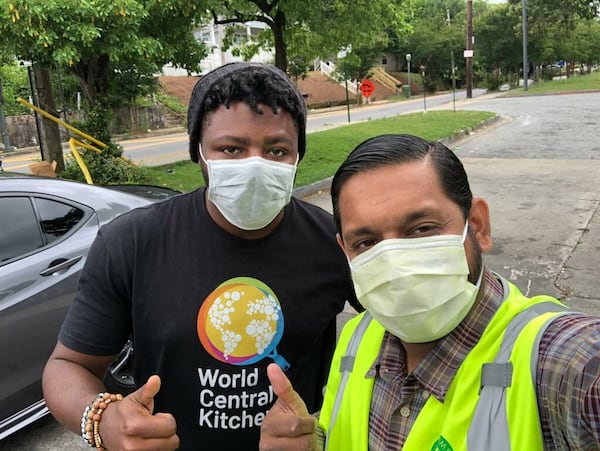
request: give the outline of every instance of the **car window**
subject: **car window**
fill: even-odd
[[[0,262],[5,261],[30,252],[43,246],[43,239],[34,211],[34,209],[29,197],[0,197]]]
[[[84,216],[84,212],[76,207],[47,199],[39,198],[35,199],[40,218],[40,226],[47,244],[52,242],[58,239],[67,233],[80,222]]]
[[[12,197],[0,197],[0,263],[26,255],[59,239],[68,233],[79,224],[85,216],[85,212],[81,209],[58,201],[42,198],[31,198],[27,196],[16,196]]]

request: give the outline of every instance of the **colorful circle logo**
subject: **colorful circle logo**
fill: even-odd
[[[266,357],[270,357],[283,368],[287,369],[289,365],[282,356],[277,354],[276,347],[283,335],[284,323],[280,304],[276,296],[268,286],[256,279],[244,277],[227,280],[207,296],[199,312],[197,320],[197,330],[200,341],[207,352],[217,360],[234,365],[250,365]]]

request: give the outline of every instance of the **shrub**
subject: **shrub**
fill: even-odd
[[[128,183],[144,183],[148,181],[149,177],[148,169],[134,164],[121,158],[123,152],[121,146],[115,144],[111,144],[100,153],[89,150],[84,151],[82,158],[89,171],[94,184],[102,185]],[[85,177],[75,158],[68,158],[65,162],[65,169],[60,173],[60,177],[80,181],[85,181]]]
[[[501,85],[505,83],[505,79],[502,77],[494,73],[493,73],[486,75],[485,81],[485,85],[489,92],[490,91],[498,91]]]

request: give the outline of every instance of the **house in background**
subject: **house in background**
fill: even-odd
[[[222,49],[227,28],[234,27],[234,43],[237,45],[242,45],[254,39],[263,31],[267,28],[267,25],[261,22],[254,21],[243,24],[237,24],[221,25],[209,24],[198,29],[194,34],[196,39],[203,42],[210,50],[209,54],[200,62],[201,70],[200,74],[196,73],[191,75],[199,75],[221,66],[227,63],[244,60],[241,56],[233,56],[231,49],[224,51]],[[273,51],[266,51],[262,50],[250,60],[256,62],[272,63],[274,59],[274,55]],[[183,69],[175,68],[170,65],[163,66],[163,74],[167,76],[184,76],[188,73]]]

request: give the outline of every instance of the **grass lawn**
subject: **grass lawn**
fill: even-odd
[[[596,71],[589,74],[577,75],[565,79],[548,81],[539,81],[529,84],[527,92],[523,88],[519,88],[508,91],[503,95],[508,96],[517,96],[541,94],[586,91],[600,91],[600,71]]]
[[[366,139],[377,135],[391,133],[406,133],[416,135],[429,140],[440,140],[463,130],[474,127],[495,115],[496,113],[472,111],[429,111],[374,120],[345,125],[329,130],[311,133],[307,137],[307,153],[298,168],[295,187],[301,187],[332,176],[350,151],[358,144]],[[181,191],[190,191],[204,184],[199,166],[189,161],[182,161],[161,166],[147,167],[150,178],[148,183],[172,188]]]

